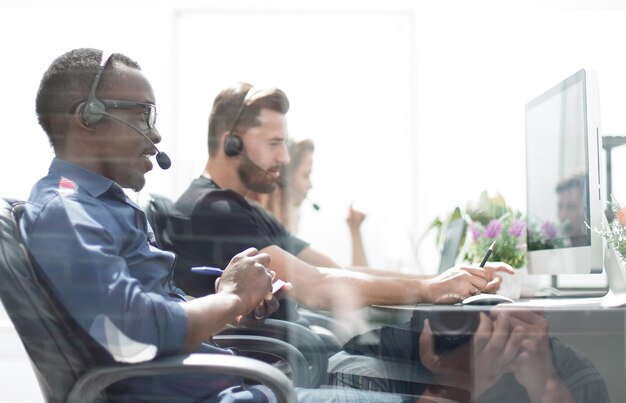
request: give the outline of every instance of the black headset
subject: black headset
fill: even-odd
[[[96,76],[89,92],[88,97],[79,114],[82,124],[89,127],[98,122],[106,115],[106,107],[96,96],[96,91],[102,76],[113,55],[110,55],[107,59],[103,59],[103,62]]]
[[[224,142],[224,150],[225,154],[229,157],[233,157],[238,155],[242,152],[243,148],[243,142],[242,138],[234,133],[235,128],[239,121],[248,101],[248,97],[254,87],[249,88],[244,95],[242,102],[234,119],[228,134]]]

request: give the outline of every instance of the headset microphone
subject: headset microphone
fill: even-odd
[[[320,206],[316,203],[315,202],[311,202],[312,206],[315,211],[319,211],[320,210]]]
[[[128,122],[114,115],[104,111],[100,111],[101,114],[109,117],[119,122],[124,124],[138,133],[144,137],[154,148],[157,152],[155,160],[161,169],[166,170],[171,167],[171,160],[169,156],[164,152],[160,151],[155,144],[145,133]]]
[[[171,160],[169,156],[165,153],[161,151],[157,151],[156,157],[155,158],[157,163],[161,169],[166,170],[170,168],[171,166]]]

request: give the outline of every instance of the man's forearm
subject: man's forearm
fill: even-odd
[[[421,275],[402,273],[393,271],[389,271],[360,266],[355,266],[348,269],[352,270],[357,271],[375,276],[385,277],[385,278],[408,279],[430,279],[436,276],[434,275]]]
[[[426,295],[427,287],[423,280],[415,278],[409,279],[375,276],[358,271],[320,268],[321,276],[314,282],[308,282],[308,288],[298,290],[298,297],[306,305],[311,307],[332,310],[340,305],[344,309],[356,309],[375,304],[388,305],[399,304],[408,304],[428,300]]]
[[[211,337],[222,330],[226,325],[230,323],[238,316],[247,313],[243,311],[243,305],[237,296],[233,294],[223,293],[218,293],[199,298],[181,304],[187,316],[187,331],[185,339],[185,351],[190,352],[195,350],[201,343],[206,341]]]

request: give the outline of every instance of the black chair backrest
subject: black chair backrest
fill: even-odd
[[[167,248],[169,244],[167,237],[166,228],[168,224],[168,214],[172,209],[174,204],[173,201],[164,196],[156,194],[148,194],[146,199],[140,203],[146,214],[148,220],[154,232],[158,244],[160,248]]]
[[[178,249],[175,240],[194,238],[189,228],[181,234],[179,227],[175,232],[174,228],[181,224],[174,224],[174,220],[178,223],[186,221],[176,219],[176,212],[174,208],[174,202],[166,197],[158,194],[150,193],[146,195],[141,194],[139,203],[143,210],[154,232],[159,248],[176,253],[177,257],[173,276],[175,284],[189,295],[199,297],[215,292],[214,285],[215,277],[191,272],[190,267],[201,266],[206,262],[204,257],[191,248]]]
[[[86,371],[96,365],[94,349],[98,350],[96,354],[105,354],[103,349],[90,338],[69,315],[54,294],[43,274],[29,254],[25,245],[21,240],[18,225],[24,206],[23,202],[0,199],[0,279],[0,298],[23,344],[30,359],[46,402],[66,402],[68,394],[77,379]],[[98,401],[105,402],[106,398],[102,395]]]

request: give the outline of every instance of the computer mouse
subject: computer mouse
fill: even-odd
[[[502,303],[513,303],[513,300],[505,296],[494,294],[481,293],[467,298],[462,301],[462,305],[496,305]]]

